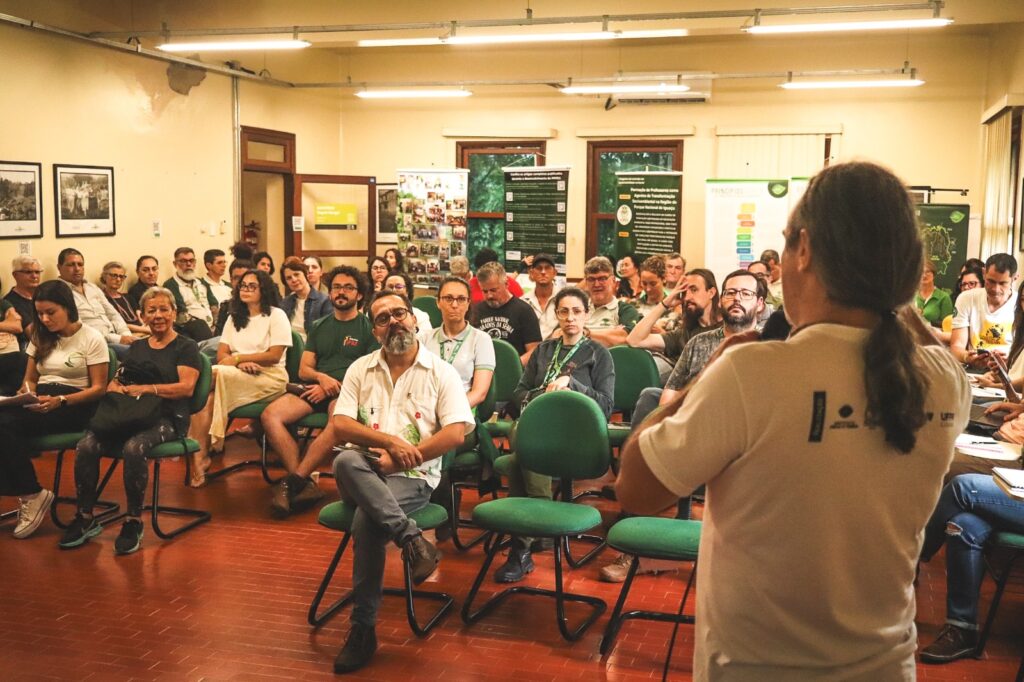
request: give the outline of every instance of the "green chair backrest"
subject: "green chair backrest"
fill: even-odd
[[[190,402],[190,413],[194,414],[199,412],[205,407],[210,393],[212,381],[212,372],[210,360],[204,353],[199,353],[201,366],[198,378],[196,382]]]
[[[572,391],[558,391],[542,394],[529,402],[518,421],[515,448],[520,464],[528,470],[556,478],[577,480],[598,478],[606,473],[610,464],[610,453],[605,416],[595,401],[584,394]]]
[[[438,306],[436,298],[432,296],[420,296],[413,299],[412,303],[415,308],[427,313],[431,321],[431,325],[435,328],[439,327],[442,323],[442,316]]]
[[[632,412],[643,389],[660,385],[659,373],[653,357],[648,351],[623,345],[611,347],[610,351],[615,371],[614,409],[628,414]]]
[[[512,400],[514,391],[523,373],[523,366],[518,353],[512,345],[502,339],[492,339],[495,353],[495,371],[492,383],[496,385],[496,401],[505,402]]]
[[[108,347],[109,360],[107,381],[108,385],[114,378],[119,364],[116,354],[112,348]]]
[[[488,388],[488,392],[482,402],[477,405],[475,409],[475,414],[480,421],[487,421],[495,411],[496,399],[496,382],[493,374]]]
[[[302,355],[304,351],[304,343],[300,335],[296,332],[292,330],[292,346],[286,349],[286,367],[290,381],[295,382],[299,382],[299,368]]]

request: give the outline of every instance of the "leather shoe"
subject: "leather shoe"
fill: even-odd
[[[520,581],[535,569],[530,550],[522,542],[517,539],[512,542],[506,563],[494,572],[494,581],[500,583],[510,583]]]
[[[372,659],[377,647],[377,643],[374,627],[361,625],[353,623],[348,637],[343,647],[336,658],[334,664],[334,673],[343,674],[353,672],[362,668]]]
[[[327,495],[319,487],[318,483],[310,479],[304,479],[304,483],[291,497],[291,503],[293,510],[303,510],[313,506],[322,500]]]
[[[435,570],[439,562],[441,554],[437,548],[420,534],[413,537],[402,546],[402,556],[407,565],[413,584],[418,585],[425,581]]]
[[[290,497],[288,484],[287,480],[282,480],[272,486],[272,495],[270,504],[273,515],[278,518],[282,519],[287,517],[291,511]]]
[[[971,630],[947,624],[933,643],[921,650],[920,657],[922,662],[929,663],[945,663],[968,657],[975,657],[978,640],[978,631]]]

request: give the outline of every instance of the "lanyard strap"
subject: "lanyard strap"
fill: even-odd
[[[543,383],[544,387],[548,384],[560,374],[564,366],[581,347],[588,341],[585,337],[574,345],[559,363],[558,358],[559,352],[565,348],[561,341],[556,349],[548,366]]]
[[[454,364],[454,361],[468,335],[468,334],[457,340],[445,338],[443,327],[440,327],[438,331],[439,354],[442,359],[449,364]],[[450,341],[455,343],[449,356],[446,358],[444,354],[444,345]]]

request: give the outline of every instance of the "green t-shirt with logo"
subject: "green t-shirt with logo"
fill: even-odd
[[[316,354],[316,370],[325,373],[339,381],[343,380],[348,367],[357,359],[380,347],[372,332],[372,324],[365,315],[357,315],[354,319],[347,321],[338,321],[333,314],[315,322],[308,336],[305,349]]]

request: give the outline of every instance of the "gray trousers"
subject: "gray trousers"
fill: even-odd
[[[333,469],[341,500],[358,507],[352,522],[351,532],[354,542],[352,623],[374,627],[381,600],[388,541],[393,541],[400,546],[421,532],[413,520],[406,515],[427,505],[432,491],[425,480],[397,475],[383,477],[373,470],[361,454],[352,450],[342,450],[334,460]]]

